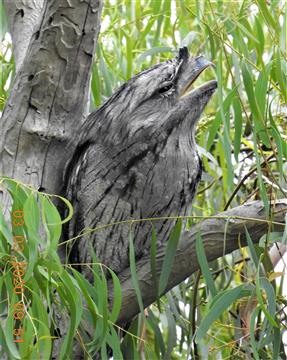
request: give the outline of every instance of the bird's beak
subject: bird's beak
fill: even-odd
[[[181,98],[189,94],[195,90],[193,85],[196,80],[204,70],[210,67],[214,67],[214,64],[206,59],[202,56],[194,58],[188,58],[182,65],[181,74],[179,78],[177,86],[178,86],[178,90],[179,98]],[[208,84],[216,89],[217,84],[217,80],[211,80]],[[201,85],[204,86],[208,83]]]

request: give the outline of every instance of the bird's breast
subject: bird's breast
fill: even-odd
[[[154,151],[150,150],[145,152],[144,156],[140,157],[140,161],[136,162],[125,172],[119,178],[116,185],[129,202],[133,203],[133,208],[138,209],[142,217],[161,216],[175,216],[181,214],[186,213],[192,202],[201,173],[200,161],[195,148],[188,151],[179,147],[177,149],[173,148],[167,143],[165,147],[159,151],[155,148]]]

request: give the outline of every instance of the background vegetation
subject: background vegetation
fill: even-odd
[[[217,93],[210,103],[198,126],[197,139],[204,166],[203,176],[191,215],[205,217],[254,199],[263,199],[267,212],[271,211],[268,204],[269,199],[286,198],[287,190],[287,99],[286,83],[287,73],[286,46],[286,4],[284,0],[211,1],[207,0],[119,1],[105,1],[102,17],[102,27],[96,51],[96,56],[91,84],[91,109],[97,107],[112,94],[113,89],[141,70],[155,63],[171,58],[180,46],[186,45],[194,55],[203,54],[215,63],[215,75],[208,71],[201,76],[201,82],[216,76],[219,85]],[[75,278],[60,266],[55,251],[59,235],[52,235],[56,230],[47,224],[59,224],[59,220],[46,220],[50,211],[57,217],[48,200],[41,200],[39,208],[35,204],[37,193],[27,191],[21,195],[22,206],[30,206],[41,215],[47,238],[40,241],[44,246],[40,250],[36,245],[38,228],[33,224],[25,230],[25,235],[36,240],[23,255],[34,267],[27,280],[30,293],[26,300],[29,317],[25,317],[26,332],[32,340],[37,332],[37,341],[18,351],[11,339],[11,322],[1,323],[0,338],[5,340],[5,351],[17,358],[23,358],[24,354],[31,358],[39,351],[49,355],[53,323],[51,313],[46,315],[43,306],[57,300],[52,293],[56,289],[65,308],[72,313],[70,332],[62,352],[63,357],[69,347],[82,315],[98,325],[94,340],[87,347],[91,354],[100,348],[104,359],[106,344],[113,348],[115,360],[122,357],[137,359],[143,354],[149,359],[215,358],[224,359],[244,359],[252,356],[257,359],[283,359],[281,337],[286,329],[285,312],[286,300],[283,296],[283,273],[273,273],[267,251],[273,241],[284,241],[283,234],[269,232],[262,240],[260,248],[253,246],[250,238],[250,249],[242,249],[211,264],[212,273],[203,262],[201,272],[194,275],[160,299],[160,304],[152,305],[148,311],[149,316],[144,325],[136,320],[132,325],[121,349],[112,323],[116,320],[120,299],[116,277],[114,283],[118,296],[111,313],[107,311],[106,284],[100,268],[96,266],[97,278],[94,288],[73,271]],[[13,75],[13,60],[9,55],[10,44],[7,39],[0,55],[2,71],[0,87],[1,109],[9,93],[10,79]],[[14,301],[7,295],[11,289],[12,274],[3,266],[4,276],[0,278],[1,307],[0,315],[4,317],[7,304]],[[1,257],[10,256],[11,235],[2,218],[0,226]],[[77,293],[69,294],[71,281],[85,296],[88,306],[83,308]],[[10,184],[10,191],[14,199],[19,198],[19,187]],[[199,245],[197,251],[202,256],[201,250]]]

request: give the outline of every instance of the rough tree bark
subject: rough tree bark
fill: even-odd
[[[1,173],[15,178],[51,193],[57,193],[61,187],[63,163],[65,159],[64,149],[66,144],[71,140],[76,129],[83,120],[85,115],[93,56],[100,26],[101,0],[92,0],[88,3],[78,0],[45,1],[40,23],[33,33],[22,65],[15,78],[12,90],[4,111],[1,122],[0,157]]]
[[[22,0],[14,1],[8,0],[4,0],[6,10],[7,14],[7,18],[9,26],[9,30],[12,37],[13,45],[13,51],[16,69],[16,72],[18,72],[24,60],[29,43],[35,28],[41,18],[41,12],[43,8],[44,0],[32,0],[28,1]]]
[[[14,43],[14,52],[18,71],[0,123],[1,128],[0,153],[1,174],[15,178],[51,193],[60,193],[63,167],[65,160],[64,148],[72,138],[79,124],[83,121],[88,100],[88,91],[95,46],[99,31],[102,0],[83,1],[79,0],[53,0],[45,1],[42,8],[38,0],[33,1],[27,7],[25,1],[10,1],[6,2],[10,28]],[[185,232],[176,255],[167,290],[178,284],[199,268],[194,247],[196,235],[199,231],[203,239],[208,260],[213,260],[246,244],[245,237],[245,225],[255,243],[267,231],[268,227],[262,205],[259,201],[221,213],[219,218],[205,220],[193,227],[190,232]],[[123,293],[123,303],[119,323],[128,322],[139,310],[132,284],[129,269],[120,275]],[[144,258],[137,263],[138,275],[144,304],[149,305],[157,298],[152,285],[149,258]],[[274,230],[282,230],[287,210],[287,201],[279,201],[274,207]],[[160,248],[157,255],[157,271],[160,272],[165,248]],[[244,216],[250,220],[236,218]],[[29,25],[25,23],[26,15]]]

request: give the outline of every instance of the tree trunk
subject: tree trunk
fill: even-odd
[[[13,45],[13,51],[16,69],[16,72],[18,72],[24,60],[30,40],[33,34],[35,27],[37,27],[41,18],[41,13],[43,8],[44,0],[35,0],[27,2],[23,0],[14,1],[8,0],[4,0],[6,10],[7,14],[9,30],[12,37]]]
[[[17,74],[1,120],[0,162],[2,174],[15,178],[44,191],[57,194],[61,190],[63,168],[65,164],[65,147],[73,137],[80,123],[84,120],[86,108],[93,56],[100,26],[100,17],[102,5],[101,0],[92,0],[88,3],[77,0],[70,2],[63,0],[51,0],[45,2],[41,21],[37,29],[33,33],[23,64]],[[15,31],[16,47],[18,49],[20,38],[19,32]]]

